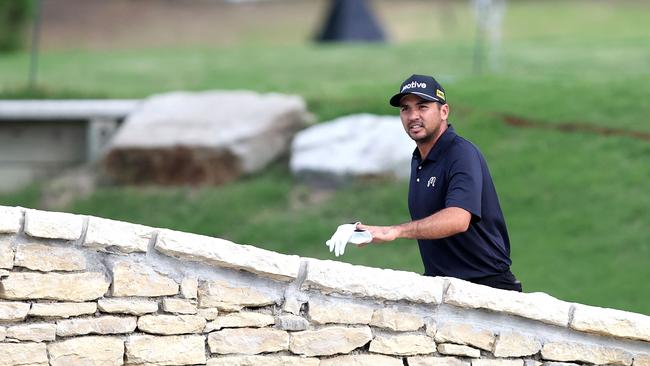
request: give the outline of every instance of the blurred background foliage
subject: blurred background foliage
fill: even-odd
[[[542,291],[566,300],[650,314],[650,143],[648,139],[650,107],[650,3],[643,1],[508,1],[497,68],[478,74],[473,70],[476,24],[470,1],[380,0],[370,2],[389,36],[388,43],[312,43],[328,2],[280,0],[237,4],[218,1],[113,0],[109,1],[44,0],[41,51],[37,89],[26,88],[29,52],[0,53],[0,98],[138,98],[173,90],[244,89],[302,95],[320,123],[349,113],[397,114],[386,102],[404,78],[415,72],[433,74],[445,86],[452,111],[451,121],[459,132],[479,146],[488,160],[503,208],[512,240],[513,269],[527,292]],[[100,187],[93,195],[76,201],[62,210],[211,235],[290,254],[333,259],[324,243],[340,223],[358,220],[371,224],[391,224],[408,220],[405,182],[367,181],[336,190],[321,190],[301,184],[290,176],[286,157],[263,173],[220,187]],[[393,244],[348,250],[339,261],[419,272],[423,271],[415,242],[403,240]],[[0,204],[40,207],[42,189],[38,184],[0,197]],[[507,115],[529,123],[527,128],[507,123]],[[619,136],[602,128],[628,133]]]
[[[9,52],[16,51],[24,47],[27,43],[25,36],[27,28],[33,16],[33,2],[26,0],[0,0],[0,52]]]

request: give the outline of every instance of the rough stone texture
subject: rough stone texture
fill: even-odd
[[[342,353],[344,354],[364,345],[372,339],[372,334],[370,328],[366,326],[362,327],[352,327],[333,326],[311,331],[310,330],[292,333],[289,348],[292,353],[310,356],[324,356]]]
[[[536,360],[530,359],[524,359],[524,366],[542,366],[542,362]]]
[[[25,215],[25,233],[30,236],[34,237],[43,238],[71,240],[76,240],[80,238],[82,231],[84,217],[67,213],[51,212],[28,209]]]
[[[88,365],[99,365],[106,366],[113,365],[118,366],[123,364],[124,348],[124,342],[119,338],[113,337],[91,336],[68,339],[63,341],[50,343],[47,348],[49,354],[51,366]]]
[[[458,358],[452,357],[443,357],[421,356],[408,357],[408,365],[411,366],[470,366],[470,362]]]
[[[274,324],[275,320],[273,316],[265,314],[250,312],[238,312],[220,316],[214,321],[206,325],[206,332],[207,332],[224,328],[257,327],[263,327]]]
[[[479,329],[469,324],[459,323],[447,323],[440,326],[437,330],[435,337],[436,342],[441,343],[447,343],[447,342],[465,345],[468,345],[488,351],[492,351],[493,345],[494,347],[495,336],[493,332],[485,329]]]
[[[100,317],[74,318],[74,319],[59,320],[57,323],[57,327],[56,332],[57,336],[69,336],[91,334],[115,334],[130,333],[134,331],[136,327],[136,317],[102,316]]]
[[[441,303],[444,282],[442,278],[423,276],[410,272],[398,271],[387,269],[382,269],[351,265],[347,263],[325,260],[308,259],[308,272],[302,287],[318,289],[326,293],[333,292],[353,294],[358,296],[379,298],[389,300],[402,300],[425,303],[436,304]]]
[[[113,277],[113,296],[135,296],[152,297],[174,295],[178,294],[179,285],[172,279],[157,272],[152,268],[143,264],[121,261],[114,264],[112,269]]]
[[[309,301],[309,298],[306,294],[295,287],[291,286],[286,287],[283,295],[284,297],[284,301],[282,305],[282,311],[290,313],[296,315],[301,315],[301,310],[303,309],[303,305]]]
[[[21,222],[23,214],[21,209],[16,207],[12,207],[0,206],[0,234],[11,234],[19,232],[21,228]]]
[[[554,298],[544,293],[521,293],[514,291],[500,290],[453,278],[446,278],[450,283],[444,299],[445,303],[465,308],[481,308],[499,312],[507,313],[547,323],[567,327],[569,320],[569,312],[571,304]]]
[[[425,321],[425,334],[428,336],[433,338],[437,332],[437,325],[434,319],[430,318],[425,318],[424,323]]]
[[[576,363],[560,362],[544,362],[540,364],[543,366],[579,366],[581,365]]]
[[[360,354],[358,355],[349,355],[339,356],[327,359],[322,359],[319,366],[403,366],[402,359],[383,355],[370,355]]]
[[[146,252],[153,233],[156,229],[140,225],[100,218],[90,217],[86,237],[83,246],[107,252],[127,253],[140,252]]]
[[[180,287],[181,297],[188,299],[197,299],[198,293],[198,279],[193,277],[187,277],[182,280]]]
[[[286,297],[284,302],[282,306],[282,311],[287,312],[295,315],[299,315],[301,311],[302,305],[306,303],[306,301],[304,302],[299,301],[297,298],[287,297]]]
[[[348,300],[324,297],[315,296],[309,299],[309,315],[311,320],[319,324],[333,323],[348,324],[368,324],[371,322],[375,308],[369,305],[357,303]]]
[[[462,345],[450,344],[439,344],[437,348],[438,352],[445,355],[463,356],[473,358],[480,358],[480,350],[467,346]]]
[[[626,338],[637,339],[650,342],[650,316],[618,310],[576,304],[572,321],[570,325],[571,328],[581,331]]]
[[[473,359],[471,362],[472,366],[524,366],[524,361],[520,359],[516,360],[506,359]]]
[[[266,288],[226,282],[227,281],[205,281],[199,287],[199,307],[215,307],[221,310],[237,311],[243,307],[258,307],[282,302],[282,293],[271,288]]]
[[[15,272],[10,274],[7,278],[0,279],[0,298],[11,299],[46,299],[66,301],[84,301],[93,300],[102,297],[106,292],[110,284],[106,279],[103,273],[88,272],[82,273],[68,273],[64,274],[56,273],[47,273]]]
[[[216,308],[199,308],[197,312],[197,315],[202,317],[209,321],[216,320],[219,315],[219,310]]]
[[[309,326],[309,322],[303,317],[291,314],[285,314],[287,315],[282,315],[275,318],[275,322],[276,328],[286,330],[293,331],[297,331],[306,330]]]
[[[646,354],[639,354],[634,356],[633,365],[634,366],[650,366],[650,353]]]
[[[0,326],[0,342],[4,341],[6,337],[6,328],[2,326]]]
[[[6,343],[0,343],[0,366],[29,365],[29,366],[36,365],[48,366],[48,362],[47,349],[45,343],[34,343],[30,342],[28,343],[20,343],[16,344]]]
[[[208,337],[208,344],[211,353],[226,354],[257,354],[267,352],[287,351],[289,344],[289,334],[283,330],[264,328],[238,328],[236,329],[226,329],[210,333]]]
[[[244,174],[255,173],[286,152],[295,132],[305,127],[310,118],[302,97],[272,93],[262,94],[250,91],[206,91],[201,92],[175,92],[152,96],[140,104],[139,108],[130,114],[110,143],[104,162],[109,174],[119,182],[131,184],[138,183],[171,184],[219,184],[233,180]]]
[[[404,132],[398,116],[379,116],[367,114],[359,114],[342,117],[328,122],[320,123],[298,133],[293,141],[290,165],[293,174],[308,181],[318,180],[319,184],[327,183],[334,184],[345,182],[353,177],[384,177],[404,179],[408,177],[414,143]],[[363,130],[364,134],[358,134],[358,130]]]
[[[106,298],[98,300],[97,304],[100,310],[107,313],[118,313],[136,315],[142,315],[157,312],[158,310],[158,302],[153,300],[133,298]]]
[[[627,366],[632,365],[632,355],[629,353],[620,349],[578,343],[562,342],[550,342],[544,344],[541,353],[543,359],[553,361],[571,361],[586,362],[596,364],[605,364]]]
[[[205,347],[205,337],[201,335],[167,336],[131,335],[127,340],[125,344],[126,352],[126,364],[176,365],[185,365],[206,364]]]
[[[5,269],[10,269],[13,267],[14,257],[14,251],[11,245],[11,243],[7,242],[0,242],[0,268]]]
[[[252,355],[248,356],[224,356],[217,358],[212,358],[208,360],[206,366],[318,366],[323,364],[316,358],[309,358],[293,356],[279,356],[275,355],[259,356]]]
[[[14,263],[15,266],[23,267],[39,271],[80,271],[86,269],[86,259],[83,253],[78,250],[71,248],[37,244],[21,244],[16,247]]]
[[[15,321],[23,321],[27,315],[30,309],[30,303],[16,302],[0,301],[0,321],[14,322]]]
[[[97,311],[97,303],[91,302],[80,303],[76,302],[73,303],[70,302],[66,303],[33,303],[27,315],[40,317],[61,318],[68,318],[74,316],[93,314]]]
[[[248,245],[239,245],[223,239],[169,230],[162,230],[155,245],[155,249],[169,256],[189,261],[196,261],[216,266],[244,270],[266,277],[284,281],[291,281],[297,277],[300,264],[300,257],[293,255],[286,255],[262,249]]]
[[[542,346],[540,342],[534,338],[520,333],[510,332],[501,332],[496,341],[493,353],[495,357],[519,357],[533,355],[540,351]]]
[[[372,326],[390,329],[396,331],[414,331],[424,326],[424,321],[422,317],[418,315],[410,313],[398,308],[388,307],[377,309],[373,313],[370,325]]]
[[[197,305],[196,301],[186,300],[188,299],[167,298],[163,298],[163,310],[166,312],[178,314],[197,314]]]
[[[432,353],[436,351],[436,346],[434,341],[432,338],[422,335],[398,334],[400,335],[378,335],[371,341],[369,350],[371,352],[395,355],[405,355],[428,354]]]
[[[49,323],[30,323],[28,324],[18,325],[10,327],[7,330],[6,337],[10,339],[14,339],[22,341],[32,341],[34,342],[51,341],[55,340],[56,336],[56,325]]]
[[[156,334],[168,335],[192,333],[201,333],[206,325],[206,320],[202,317],[194,315],[142,315],[137,322],[138,329],[144,332]]]

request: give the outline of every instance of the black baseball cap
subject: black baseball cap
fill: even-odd
[[[406,94],[413,94],[419,96],[424,99],[442,104],[446,104],[445,92],[441,85],[432,77],[430,76],[414,74],[407,79],[401,84],[399,93],[398,93],[391,97],[389,102],[392,106],[399,107],[400,105],[400,101]]]

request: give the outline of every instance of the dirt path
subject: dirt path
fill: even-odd
[[[504,114],[501,114],[497,116],[504,121],[508,125],[521,128],[537,128],[542,129],[555,130],[567,133],[589,133],[607,136],[620,136],[629,137],[646,141],[650,141],[650,132],[636,131],[614,128],[606,127],[585,123],[576,122],[546,123],[541,121],[528,119],[516,116]]]

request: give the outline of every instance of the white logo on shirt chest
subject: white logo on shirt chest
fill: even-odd
[[[431,177],[428,181],[427,183],[427,187],[435,187],[436,177]]]

